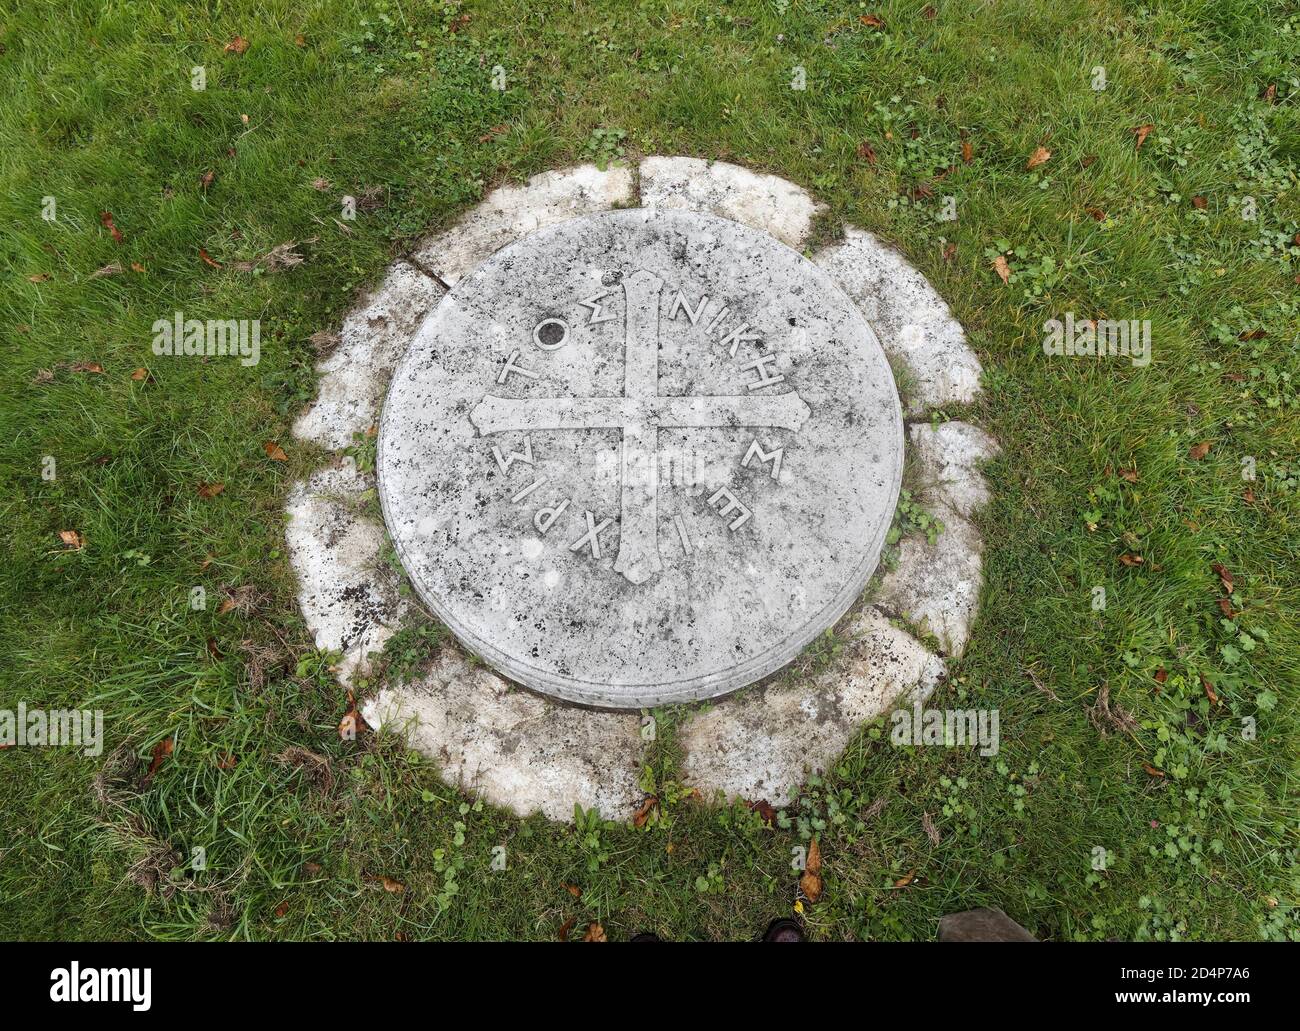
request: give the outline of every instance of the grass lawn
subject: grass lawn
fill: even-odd
[[[615,941],[645,928],[676,939],[746,939],[795,904],[791,849],[818,836],[826,889],[804,913],[813,938],[930,939],[943,912],[995,904],[1045,939],[1300,939],[1296,776],[1300,625],[1300,4],[1242,0],[1130,3],[1072,0],[789,0],[717,2],[333,0],[197,4],[20,1],[0,4],[0,535],[0,706],[103,709],[105,754],[21,747],[0,749],[0,935],[6,938],[341,939],[580,938],[593,920]],[[496,184],[581,160],[626,161],[651,152],[723,158],[790,178],[829,204],[826,238],[848,221],[899,245],[951,303],[985,366],[985,398],[968,413],[1003,442],[984,516],[986,584],[977,632],[932,704],[999,709],[1002,751],[891,747],[882,719],[771,828],[752,812],[678,797],[671,732],[648,773],[666,803],[654,827],[521,821],[459,794],[393,739],[339,740],[346,700],[298,615],[282,534],[287,486],[323,460],[289,437],[290,421],[315,394],[313,333],[334,328],[356,295],[425,229],[448,224]],[[154,357],[151,324],[178,311],[192,318],[260,318],[261,362]],[[1151,320],[1152,363],[1045,356],[1042,323],[1065,315]],[[440,635],[416,628],[401,636],[387,661],[409,667],[427,659]],[[241,266],[292,240],[303,263]],[[364,199],[355,222],[339,218],[342,194]]]

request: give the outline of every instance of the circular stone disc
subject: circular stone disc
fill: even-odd
[[[377,465],[383,513],[400,558],[422,598],[467,646],[508,677],[553,696],[597,706],[635,708],[716,696],[744,686],[781,667],[849,608],[872,574],[896,506],[903,459],[902,417],[894,383],[881,347],[862,315],[821,270],[765,233],[706,214],[632,208],[581,217],[541,230],[499,251],[456,285],[424,323],[394,375],[381,420]]]

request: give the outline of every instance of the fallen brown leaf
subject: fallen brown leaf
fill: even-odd
[[[1085,207],[1085,213],[1095,221],[1100,222],[1104,222],[1107,216],[1103,210],[1095,207]]]
[[[1052,152],[1047,148],[1043,146],[1038,146],[1029,159],[1026,166],[1026,170],[1031,170],[1040,166],[1048,162],[1052,156]]]
[[[119,244],[123,243],[124,239],[123,235],[115,224],[113,214],[108,211],[102,211],[99,216],[101,223],[109,232],[115,242]]]
[[[1243,494],[1243,500],[1245,503],[1253,505],[1256,499],[1252,488],[1247,487]]]
[[[1154,678],[1157,683],[1162,685],[1167,682],[1168,676],[1168,671],[1162,667],[1155,672]]]
[[[877,155],[873,147],[870,142],[864,140],[858,146],[856,152],[858,158],[865,161],[870,165],[875,165],[877,160]]]
[[[582,894],[582,889],[576,885],[562,882],[561,887],[569,893],[575,898],[581,898]]]
[[[885,28],[885,23],[882,18],[876,15],[860,15],[859,21],[870,28],[881,29]]]
[[[1199,209],[1203,209],[1207,208],[1208,203],[1206,198],[1204,196],[1196,195],[1191,198],[1191,202],[1194,208]]]
[[[656,796],[650,795],[644,801],[634,814],[633,821],[634,827],[639,829],[644,827],[652,812],[658,807],[659,801]]]
[[[197,489],[199,496],[205,499],[209,500],[214,498],[223,492],[225,488],[223,483],[202,483],[201,481]]]
[[[200,179],[200,185],[202,190],[206,192],[212,185],[215,179],[215,171],[209,170],[202,175]]]
[[[221,758],[217,760],[216,764],[219,769],[231,769],[236,767],[238,763],[238,759],[231,754],[227,753]]]
[[[84,546],[84,540],[78,531],[72,530],[62,530],[57,533],[60,540],[64,545],[73,550],[81,550]]]
[[[1270,103],[1276,103],[1277,89],[1276,84],[1270,84],[1260,93],[1260,98]]]
[[[380,875],[379,879],[385,891],[397,894],[404,893],[407,887],[402,883],[386,876]]]
[[[52,276],[48,273],[40,273],[31,275],[26,278],[29,282],[38,284],[48,281]]]
[[[249,46],[249,42],[242,36],[237,35],[223,47],[223,52],[241,55],[246,52]]]
[[[199,255],[203,262],[213,268],[221,268],[222,264],[211,258],[204,248],[199,248]]]
[[[141,264],[137,262],[132,262],[130,267],[133,272],[139,273],[143,273],[146,271],[145,267]]]
[[[1219,576],[1223,590],[1226,594],[1231,595],[1234,589],[1233,577],[1230,571],[1220,563],[1216,562],[1210,565],[1215,574]]]
[[[993,267],[1004,285],[1009,283],[1010,269],[1006,257],[1002,255],[998,255],[993,262]]]
[[[1143,557],[1137,554],[1130,552],[1126,552],[1119,556],[1120,563],[1126,566],[1131,567],[1142,565],[1145,561]]]
[[[1086,155],[1080,159],[1080,164],[1082,168],[1088,168],[1097,161],[1097,155]]]
[[[894,882],[894,888],[902,888],[908,886],[915,878],[917,872],[915,868]]]
[[[263,445],[264,451],[271,460],[284,462],[288,460],[288,456],[276,441],[266,441]]]
[[[938,12],[936,8],[928,4],[921,10],[922,17],[928,20],[932,20],[937,16]]]
[[[68,366],[70,372],[79,373],[104,374],[104,367],[99,362],[77,362]]]
[[[1117,475],[1122,479],[1130,483],[1134,483],[1138,482],[1139,476],[1138,471],[1135,467],[1131,469],[1120,469]]]
[[[139,367],[132,372],[130,378],[134,381],[140,382],[148,380],[151,377],[149,371],[144,367]]]
[[[777,815],[776,809],[766,799],[761,799],[753,802],[746,802],[747,807],[752,811],[758,813],[763,821],[769,826],[773,825]]]
[[[963,162],[968,164],[972,161],[974,153],[974,148],[969,140],[963,140],[961,144],[961,157]]]
[[[1219,704],[1219,699],[1212,685],[1205,675],[1201,673],[1200,678],[1204,693],[1211,704],[1215,705]]]
[[[152,759],[144,778],[145,783],[150,782],[166,759],[173,755],[174,741],[171,737],[160,741],[155,745],[152,751]]]
[[[957,250],[957,244],[950,241],[944,245],[942,252],[942,257],[945,262],[951,262],[955,257]]]
[[[1155,126],[1151,123],[1146,123],[1136,127],[1131,130],[1135,135],[1135,149],[1140,149]]]
[[[593,921],[588,926],[582,940],[585,942],[607,942],[606,932],[600,923]]]
[[[1143,762],[1142,764],[1143,768],[1148,775],[1155,778],[1165,778],[1167,774],[1163,771],[1158,769],[1149,763]]]
[[[1212,442],[1208,441],[1202,441],[1191,447],[1188,452],[1188,457],[1193,460],[1201,460],[1209,453],[1212,448]]]
[[[800,890],[810,903],[815,903],[819,898],[823,889],[823,882],[819,875],[806,870],[800,877],[799,886]]]
[[[567,942],[569,933],[575,924],[577,918],[574,916],[566,920],[560,927],[557,932],[557,939],[562,942]]]

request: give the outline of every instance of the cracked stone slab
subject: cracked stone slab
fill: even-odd
[[[346,687],[357,673],[366,670],[368,654],[379,651],[399,624],[405,608],[398,598],[396,576],[382,565],[381,557],[386,538],[380,522],[359,512],[367,494],[374,489],[373,479],[359,472],[349,458],[316,471],[305,483],[295,483],[288,497],[286,538],[291,562],[299,577],[298,601],[318,649],[344,654],[337,674]]]
[[[293,435],[333,451],[351,446],[354,434],[363,433],[377,424],[380,404],[391,372],[407,349],[417,328],[446,290],[406,261],[398,261],[391,267],[381,286],[346,317],[340,329],[340,342],[336,350],[316,366],[320,377],[318,399],[294,422]]]
[[[808,773],[822,773],[835,761],[863,725],[906,700],[928,696],[943,674],[943,662],[872,607],[867,607],[851,627],[850,640],[835,668],[824,672],[807,684],[771,686],[728,700],[688,719],[680,731],[684,780],[707,796],[720,792],[729,799],[766,800],[777,807],[791,802]]]
[[[900,541],[897,567],[883,576],[875,600],[892,612],[933,633],[947,655],[961,656],[970,635],[982,585],[982,540],[970,518],[989,499],[988,488],[978,466],[998,454],[996,443],[980,429],[958,421],[936,425],[912,424],[909,430],[918,483],[917,500],[944,522],[945,528],[932,545],[920,534]]]
[[[907,400],[907,415],[916,416],[947,405],[972,402],[980,391],[981,363],[966,341],[965,332],[943,300],[918,270],[896,251],[884,245],[871,233],[846,225],[844,241],[817,251],[811,259],[831,274],[855,302],[872,325],[890,357],[902,361],[914,379]]]
[[[447,285],[453,285],[499,249],[543,227],[578,216],[636,203],[632,170],[615,166],[603,172],[591,163],[571,168],[541,173],[521,185],[505,185],[493,191],[455,226],[426,238],[416,248],[411,258],[420,267],[440,277]]]
[[[641,204],[645,206],[708,212],[765,231],[796,250],[802,250],[811,233],[813,219],[823,208],[803,189],[783,179],[725,162],[683,157],[646,157],[640,164]]]
[[[403,732],[409,744],[438,762],[445,780],[523,816],[539,811],[552,820],[569,820],[575,803],[598,811],[605,819],[627,819],[643,796],[638,786],[645,750],[637,714],[602,712],[559,705],[529,691],[511,687],[506,680],[445,647],[432,670],[414,682],[395,689],[385,689],[362,705],[362,714],[370,726]]]

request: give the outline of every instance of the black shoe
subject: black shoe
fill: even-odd
[[[777,918],[770,923],[761,940],[765,942],[802,942],[806,940],[803,930],[795,920],[787,918]]]

